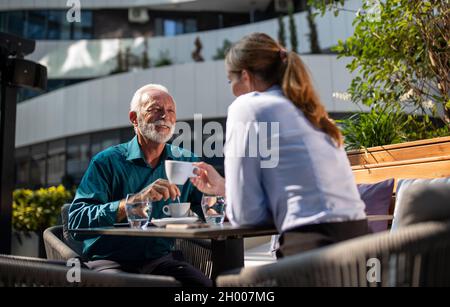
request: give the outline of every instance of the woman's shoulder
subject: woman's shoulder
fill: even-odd
[[[258,92],[254,91],[240,96],[236,98],[230,106],[228,110],[230,115],[239,115],[243,113],[252,115],[257,118],[262,115],[268,112],[270,113],[280,108],[291,107],[290,101],[280,92]]]
[[[245,119],[247,119],[255,117],[255,114],[253,106],[252,108],[254,98],[253,98],[256,92],[251,92],[246,94],[238,96],[235,100],[234,100],[228,108],[228,118]]]

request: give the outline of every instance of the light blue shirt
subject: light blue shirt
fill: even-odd
[[[252,92],[238,97],[228,109],[225,154],[225,164],[227,215],[233,224],[248,225],[274,224],[280,233],[299,226],[320,223],[366,219],[364,203],[360,198],[346,153],[342,147],[338,148],[327,134],[313,127],[300,110],[284,96],[279,86],[274,86],[264,92]],[[274,146],[265,146],[266,142]]]

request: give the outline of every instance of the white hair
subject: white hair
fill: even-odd
[[[130,104],[130,111],[133,111],[139,114],[140,107],[142,103],[147,102],[148,98],[144,99],[143,98],[143,94],[145,91],[152,90],[156,90],[161,91],[168,94],[172,99],[175,105],[175,101],[172,96],[169,92],[167,88],[162,85],[158,84],[148,84],[138,89],[133,96],[133,97]]]

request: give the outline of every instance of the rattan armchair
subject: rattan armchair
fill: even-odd
[[[82,268],[79,269],[79,279],[74,279],[72,283],[68,277],[72,275],[73,266],[66,266],[65,261],[50,261],[45,259],[4,255],[0,255],[0,287],[40,287],[44,286],[49,287],[145,287],[166,287],[181,286],[181,284],[172,277],[164,276],[118,273],[112,274],[96,272]]]
[[[44,240],[47,258],[47,259],[58,260],[67,260],[73,258],[78,258],[82,260],[82,243],[73,239],[69,233],[68,228],[68,212],[70,204],[66,204],[61,208],[61,212],[63,225],[50,227],[44,231]],[[211,249],[211,240],[183,239],[177,239],[175,242],[175,250],[181,252],[184,260],[200,270],[208,277],[211,277],[212,270]]]
[[[350,286],[354,287],[385,286],[450,286],[450,264],[448,260],[450,256],[450,222],[425,222],[405,227],[392,234],[386,232],[357,238],[337,244],[281,259],[274,264],[243,269],[235,274],[223,275],[216,279],[217,286],[247,287],[266,286]]]

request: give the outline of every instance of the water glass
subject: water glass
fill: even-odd
[[[209,224],[222,224],[224,220],[225,216],[225,211],[226,205],[224,196],[207,195],[203,195],[202,200],[201,206],[205,217],[206,222]]]
[[[152,209],[152,205],[148,198],[144,197],[139,194],[127,194],[126,203],[126,212],[127,218],[131,228],[145,228],[148,224],[150,220]]]

